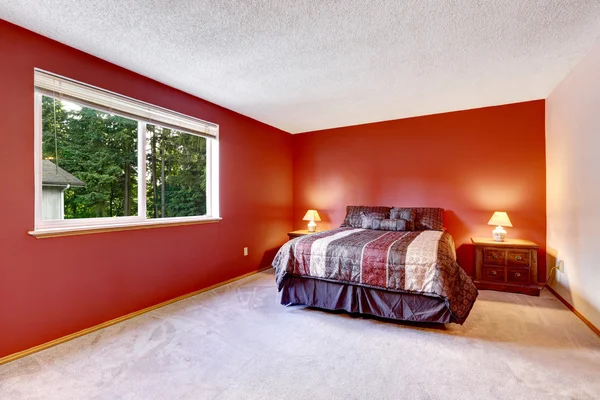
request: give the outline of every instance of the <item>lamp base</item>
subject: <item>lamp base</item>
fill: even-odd
[[[505,239],[507,234],[506,230],[501,226],[497,226],[493,231],[493,237],[495,241],[500,242],[504,242]]]
[[[315,232],[317,227],[317,226],[315,222],[311,220],[308,224],[308,228],[309,232]]]

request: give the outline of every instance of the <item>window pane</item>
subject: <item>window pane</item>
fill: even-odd
[[[42,214],[43,220],[110,217],[137,215],[137,121],[117,116],[89,108],[43,96],[42,101]]]
[[[148,218],[157,218],[195,216],[206,215],[206,138],[152,125],[147,125],[146,149],[147,161],[146,177],[147,181],[147,198],[146,205]]]

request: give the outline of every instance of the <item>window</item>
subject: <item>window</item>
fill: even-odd
[[[36,221],[34,234],[129,226],[210,221],[219,220],[218,195],[218,126],[214,124],[145,103],[42,71],[35,70],[36,203]]]

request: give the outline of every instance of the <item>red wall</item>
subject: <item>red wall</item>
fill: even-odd
[[[0,174],[3,188],[0,205],[0,357],[34,346],[134,311],[257,269],[270,263],[274,251],[287,239],[286,232],[292,227],[292,162],[291,135],[164,85],[0,20],[0,75],[2,79],[0,102]],[[62,75],[219,124],[220,130],[221,213],[224,220],[218,223],[45,239],[35,239],[26,233],[34,227],[34,182],[33,159],[34,140],[33,77],[34,66]],[[243,257],[243,246],[249,246],[249,257]]]
[[[445,228],[454,236],[460,263],[467,272],[471,272],[473,253],[472,246],[468,245],[471,236],[491,237],[493,227],[486,225],[494,210],[507,211],[514,227],[507,229],[509,237],[533,240],[545,248],[546,234],[545,173],[545,139],[544,100],[398,120],[293,135],[294,167],[294,228],[306,229],[302,218],[307,209],[317,209],[324,221],[320,223],[320,229],[339,226],[345,217],[345,205],[419,206],[444,207]],[[545,279],[545,252],[540,250],[540,279]]]

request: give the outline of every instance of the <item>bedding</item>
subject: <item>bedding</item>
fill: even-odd
[[[367,227],[370,229],[378,230],[395,231],[406,231],[413,230],[411,225],[411,221],[404,219],[373,219],[370,226]]]
[[[463,323],[470,311],[478,294],[474,284],[457,262],[455,252],[453,239],[448,233],[441,231],[385,231],[347,227],[343,227],[319,233],[296,238],[284,244],[275,257],[273,265],[276,271],[276,280],[280,291],[285,287],[286,280],[295,278],[312,279],[345,284],[355,288],[373,289],[390,293],[411,294],[438,299],[451,314],[451,322]]]
[[[390,319],[419,322],[438,323],[445,323],[458,322],[442,299],[416,294],[400,292],[393,292],[382,289],[373,288],[316,279],[290,276],[285,280],[281,295],[281,304],[286,305],[301,304],[328,310],[342,310],[352,313],[367,314]]]
[[[414,208],[392,208],[390,211],[390,219],[395,220],[402,219],[407,221],[407,228],[404,230],[415,230],[415,212]]]
[[[341,227],[349,227],[362,228],[362,218],[364,214],[378,213],[382,213],[387,217],[390,213],[391,207],[375,206],[346,206],[346,215]]]
[[[427,207],[411,208],[401,208],[395,207],[390,210],[391,219],[401,218],[406,213],[412,212],[414,223],[414,230],[443,230],[443,215],[444,209],[442,208]]]
[[[365,212],[361,213],[361,225],[359,226],[353,226],[356,227],[366,229],[372,229],[372,226],[375,221],[380,221],[386,218],[388,216],[384,213],[363,213]]]

